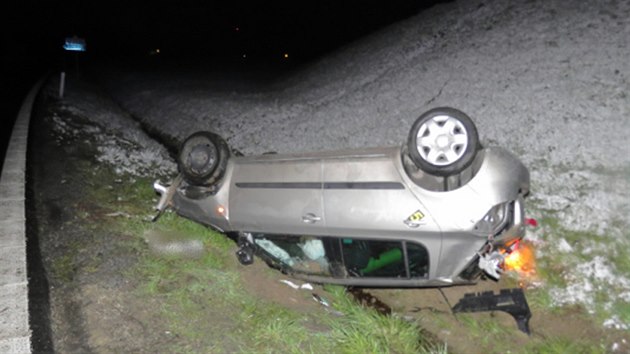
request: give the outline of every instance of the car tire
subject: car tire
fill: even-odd
[[[226,142],[219,136],[213,133],[203,131],[192,134],[184,141],[180,148],[178,156],[178,165],[180,172],[188,183],[194,185],[209,186],[217,183],[222,178],[226,168],[230,152]]]
[[[460,173],[472,163],[479,149],[479,139],[477,130],[475,125],[470,117],[457,109],[446,107],[441,107],[427,111],[416,120],[410,131],[408,139],[408,149],[409,155],[416,167],[429,174],[445,177]]]

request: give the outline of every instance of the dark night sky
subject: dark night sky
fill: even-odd
[[[21,101],[35,81],[48,71],[56,71],[68,61],[61,48],[65,37],[75,35],[87,39],[88,51],[81,55],[84,61],[106,61],[111,64],[125,66],[132,61],[137,64],[150,59],[148,52],[160,48],[159,60],[165,63],[203,62],[218,67],[237,64],[246,71],[247,67],[267,68],[272,64],[275,70],[305,63],[384,26],[414,15],[439,0],[401,1],[397,0],[373,1],[233,1],[229,2],[201,1],[140,2],[136,1],[45,1],[25,0],[0,4],[0,22],[2,26],[2,83],[1,87],[2,139],[0,150],[8,138],[11,124]],[[289,54],[289,60],[282,59],[285,52]]]
[[[3,47],[11,48],[10,55],[21,59],[23,55],[41,55],[48,59],[58,51],[64,37],[75,34],[86,39],[89,46],[89,54],[96,56],[125,56],[146,54],[150,49],[160,47],[162,53],[186,57],[197,56],[209,56],[228,59],[232,56],[240,57],[244,53],[254,53],[254,60],[264,57],[273,57],[277,52],[288,51],[296,52],[298,61],[307,60],[395,21],[414,15],[421,9],[434,1],[338,1],[324,0],[308,2],[298,1],[241,1],[223,2],[201,1],[140,2],[92,1],[32,1],[25,0],[9,6],[8,11],[3,11]]]

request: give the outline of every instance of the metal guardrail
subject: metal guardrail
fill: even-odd
[[[42,79],[31,90],[24,100],[15,123],[6,153],[0,177],[0,353],[31,353],[31,330],[29,324],[27,264],[26,247],[25,187],[26,181],[26,163],[28,132],[32,109],[36,97],[43,83]]]

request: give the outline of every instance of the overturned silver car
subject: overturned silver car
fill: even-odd
[[[180,175],[167,186],[156,181],[154,188],[162,195],[157,208],[160,213],[169,206],[180,215],[225,233],[239,243],[238,257],[242,264],[251,264],[255,253],[270,264],[295,277],[315,282],[359,286],[434,287],[473,283],[483,274],[497,280],[500,276],[504,258],[525,234],[524,199],[529,192],[529,171],[517,158],[500,147],[481,147],[475,125],[466,114],[451,108],[435,108],[421,115],[412,126],[407,142],[401,146],[289,155],[233,156],[225,142],[213,133],[199,132],[192,135],[182,144],[178,158]]]

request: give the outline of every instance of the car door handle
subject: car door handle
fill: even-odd
[[[421,224],[422,226],[422,222],[418,221],[405,220],[404,222],[407,227],[412,228],[418,228]]]
[[[312,213],[308,213],[302,216],[302,220],[303,222],[308,224],[312,224],[316,222],[321,221],[321,217],[318,216]]]

